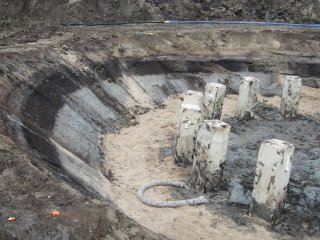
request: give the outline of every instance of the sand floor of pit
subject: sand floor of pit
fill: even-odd
[[[137,117],[138,124],[121,130],[119,134],[109,134],[104,137],[103,147],[107,160],[107,169],[112,171],[113,176],[112,187],[112,194],[119,208],[123,210],[126,214],[151,230],[164,235],[172,239],[273,239],[279,239],[279,235],[267,230],[267,224],[259,219],[254,220],[254,231],[249,231],[246,227],[238,226],[232,219],[210,210],[205,206],[186,206],[178,208],[155,208],[144,205],[136,197],[137,190],[144,184],[154,179],[169,179],[187,181],[191,171],[191,167],[183,168],[174,164],[173,154],[161,159],[158,151],[162,147],[173,147],[178,119],[178,113],[182,98],[176,96],[168,99],[165,103],[165,108],[155,109],[143,115]],[[299,113],[312,114],[319,117],[320,107],[319,109],[320,90],[304,87],[301,96],[299,108]],[[158,200],[172,200],[170,188],[158,187],[147,191],[144,196]],[[238,95],[227,95],[225,99],[222,119],[234,115]],[[279,107],[280,103],[280,97],[265,98],[260,96],[258,100]],[[280,236],[282,239],[291,237]]]

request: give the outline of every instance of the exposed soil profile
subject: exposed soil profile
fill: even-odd
[[[188,182],[191,172],[191,167],[180,167],[174,164],[174,144],[181,98],[177,96],[170,97],[165,103],[163,108],[155,109],[138,117],[136,125],[123,129],[119,133],[105,135],[103,148],[109,161],[106,167],[112,177],[112,194],[117,205],[128,215],[147,228],[173,239],[212,239],[212,235],[219,239],[293,239],[318,239],[319,235],[320,186],[319,165],[320,128],[319,124],[320,116],[318,105],[320,98],[320,92],[316,89],[304,87],[299,107],[299,115],[296,119],[284,120],[278,112],[280,97],[260,97],[256,110],[257,115],[254,120],[247,122],[238,122],[233,117],[237,100],[237,95],[228,95],[225,99],[222,120],[231,124],[231,133],[224,175],[224,183],[221,190],[208,195],[210,201],[209,205],[193,206],[187,206],[173,209],[153,208],[142,204],[136,197],[137,190],[144,184],[154,179],[170,179]],[[294,143],[296,148],[284,215],[280,222],[273,227],[260,220],[249,216],[249,206],[245,204],[236,204],[229,201],[229,197],[236,182],[243,186],[244,193],[249,195],[252,188],[258,150],[261,142],[270,138],[278,138]],[[157,187],[146,192],[146,197],[158,200],[184,199],[201,195],[195,191]]]

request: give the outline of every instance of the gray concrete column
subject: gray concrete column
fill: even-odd
[[[283,89],[281,101],[280,112],[284,117],[292,117],[296,116],[298,109],[300,94],[302,86],[301,78],[300,78],[296,76],[286,76],[283,83]]]
[[[222,84],[216,83],[210,83],[206,85],[203,100],[203,104],[201,105],[202,109],[202,118],[205,119],[220,119],[222,111],[224,99],[226,91],[226,86]]]
[[[292,158],[294,150],[294,146],[291,143],[275,139],[263,141],[260,147],[256,170],[256,174],[254,182],[254,187],[252,195],[251,211],[255,215],[269,221],[274,221],[279,218],[282,210],[283,204],[287,189],[287,186],[289,182],[290,174],[292,163]]]
[[[187,104],[183,103],[181,105],[178,130],[176,141],[176,151],[175,162],[185,164],[192,164],[195,146],[195,143],[199,124],[201,120],[201,110],[199,105]]]
[[[253,108],[255,107],[257,101],[257,97],[259,88],[259,82],[261,81],[253,77],[243,77],[243,78],[240,83],[239,94],[236,113],[236,117],[239,119],[249,119],[253,117],[254,116],[253,112]]]
[[[183,99],[183,104],[191,104],[201,106],[201,105],[203,101],[203,96],[204,96],[202,92],[195,91],[191,90],[187,90],[189,91],[184,92],[183,96],[184,100]]]
[[[193,167],[193,182],[199,189],[203,189],[205,191],[210,191],[218,188],[221,183],[226,155],[228,146],[229,135],[231,126],[219,120],[203,120],[200,125],[197,138],[196,145],[196,150],[194,158]]]

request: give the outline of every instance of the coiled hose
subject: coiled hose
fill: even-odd
[[[161,208],[175,208],[187,205],[196,206],[194,205],[206,204],[210,202],[203,196],[198,197],[198,198],[182,200],[172,201],[160,201],[148,199],[144,197],[144,192],[147,190],[156,186],[170,186],[189,189],[189,188],[185,183],[177,181],[169,180],[154,180],[144,185],[138,190],[137,195],[138,199],[145,204],[149,206]]]

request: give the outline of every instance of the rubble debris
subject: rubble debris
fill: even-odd
[[[61,211],[57,210],[54,210],[50,213],[54,216],[58,216],[61,215]]]
[[[16,217],[9,217],[8,220],[10,222],[15,222],[16,221]]]

